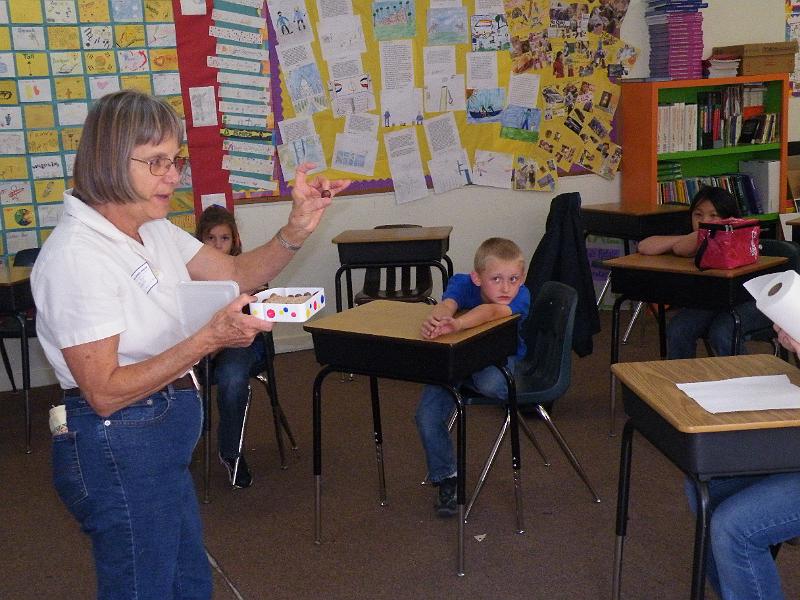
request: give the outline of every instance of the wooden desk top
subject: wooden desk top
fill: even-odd
[[[377,300],[354,308],[313,320],[304,325],[304,329],[311,332],[322,331],[345,334],[362,335],[373,337],[448,346],[453,346],[480,335],[510,320],[518,319],[518,315],[514,315],[486,323],[479,326],[439,337],[431,340],[422,337],[420,331],[422,322],[430,312],[432,306],[422,303],[411,303],[383,300]]]
[[[30,267],[16,267],[6,268],[0,267],[0,286],[12,286],[29,281],[32,268]]]
[[[581,211],[595,212],[626,215],[641,216],[669,213],[682,212],[687,212],[689,208],[688,205],[659,205],[655,207],[647,209],[624,208],[621,203],[582,204]]]
[[[733,269],[712,269],[701,271],[694,265],[694,259],[690,257],[680,257],[672,254],[654,255],[645,255],[637,253],[603,261],[603,266],[610,269],[615,268],[649,271],[665,272],[717,278],[735,278],[739,276],[771,268],[787,262],[786,257],[760,256],[756,263]]]
[[[800,217],[792,219],[786,221],[786,225],[793,226],[791,227],[796,227],[800,226]]]
[[[372,243],[389,242],[402,242],[423,241],[444,240],[448,239],[452,231],[452,226],[439,226],[435,227],[412,227],[356,230],[347,230],[339,234],[332,239],[332,243],[337,244]]]
[[[800,385],[800,370],[775,356],[769,355],[741,355],[737,356],[624,363],[612,364],[612,372],[641,399],[656,411],[676,429],[684,433],[705,433],[740,430],[800,427],[800,409],[791,409],[735,412],[712,414],[707,412],[674,384],[679,383],[689,383],[750,376],[787,374],[794,385]]]

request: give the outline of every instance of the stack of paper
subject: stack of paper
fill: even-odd
[[[719,381],[679,384],[675,384],[709,413],[714,413],[760,410],[787,409],[800,409],[800,387],[792,384],[787,375],[774,375],[772,376],[758,376],[737,378]]]

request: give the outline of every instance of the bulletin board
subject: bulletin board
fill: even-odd
[[[560,175],[592,172],[613,179],[622,154],[617,144],[613,118],[619,96],[617,81],[634,63],[639,51],[619,39],[619,29],[628,4],[626,0],[617,3],[615,22],[603,19],[604,27],[590,27],[590,18],[600,6],[612,4],[596,0],[569,3],[546,0],[507,0],[503,5],[504,24],[496,14],[478,15],[476,5],[470,0],[464,3],[467,15],[467,29],[455,45],[455,73],[464,78],[467,73],[467,57],[470,52],[495,54],[497,63],[497,87],[504,114],[515,108],[516,114],[480,117],[484,102],[470,102],[485,90],[469,89],[469,84],[452,87],[452,93],[462,95],[466,109],[452,111],[462,145],[473,171],[476,165],[476,150],[510,154],[515,171],[538,170],[546,176],[541,182],[512,183],[514,188],[553,191]],[[352,0],[353,13],[361,17],[366,51],[361,54],[365,73],[369,77],[375,100],[375,110],[381,120],[374,178],[365,178],[348,171],[329,168],[336,136],[344,130],[344,121],[329,108],[312,115],[328,166],[326,176],[354,179],[349,192],[391,190],[392,182],[382,134],[409,126],[417,129],[422,165],[427,165],[432,156],[421,121],[443,114],[437,100],[446,91],[441,79],[427,80],[423,59],[423,47],[433,40],[428,14],[437,2],[404,2],[414,22],[407,29],[412,36],[414,87],[421,90],[423,101],[421,118],[384,127],[386,112],[381,99],[381,53],[376,14],[382,6],[392,8],[400,3]],[[274,51],[270,71],[280,84],[274,107],[276,123],[296,116],[285,72]],[[530,87],[538,97],[528,106],[508,106],[510,78],[531,75],[539,80]],[[311,44],[329,106],[334,100],[335,79],[327,76],[326,61],[321,50],[319,34]],[[494,21],[484,50],[478,19]],[[305,2],[312,25],[320,22],[317,1]],[[275,18],[270,13],[268,26],[273,48],[283,43],[275,31]],[[527,107],[531,107],[534,126],[524,132],[517,126],[526,120]],[[282,195],[289,191],[284,178],[280,177]],[[276,130],[276,143],[282,144],[281,133]],[[570,64],[564,64],[563,55],[571,55]],[[561,65],[553,65],[560,53]],[[591,150],[602,149],[607,157]]]
[[[621,155],[612,123],[620,92],[616,80],[628,72],[639,52],[618,37],[629,0],[588,0],[567,3],[557,0],[430,0],[419,1],[353,0],[206,0],[206,10],[193,15],[176,14],[177,37],[197,209],[221,197],[230,209],[236,203],[287,198],[293,177],[291,166],[312,150],[326,164],[326,176],[353,179],[346,193],[383,192],[394,188],[384,135],[411,128],[416,131],[419,156],[427,186],[439,191],[427,163],[433,157],[426,136],[426,123],[451,111],[465,159],[464,183],[554,192],[559,177],[571,173],[593,172],[610,179],[616,174]],[[378,116],[379,131],[364,146],[378,144],[373,168],[368,173],[332,168],[338,135],[344,132],[340,89],[353,89],[352,76],[329,75],[331,59],[325,48],[333,44],[354,44],[354,40],[337,39],[336,28],[325,23],[337,9],[359,18],[364,44],[355,52],[360,63],[358,79],[372,100],[354,100],[350,112]],[[413,87],[423,101],[419,111],[401,120],[389,119],[382,95],[381,43],[409,39],[413,65]],[[301,84],[313,91],[298,103],[295,65],[288,68],[281,54],[296,54],[298,45],[284,34],[294,28],[304,32],[311,68]],[[496,80],[491,89],[471,88],[466,66],[471,53],[496,56]],[[453,71],[446,82],[425,70],[423,47],[454,48]],[[314,140],[284,139],[280,124],[311,114]],[[218,122],[195,127],[192,116],[194,102],[203,115],[209,112],[208,90],[216,108]],[[443,8],[461,7],[464,21],[447,35],[448,17],[430,17]],[[519,104],[509,105],[512,78],[531,93]],[[249,72],[255,81],[266,76],[268,84],[220,83],[221,77],[244,76]],[[249,93],[234,100],[219,96],[221,87]],[[496,158],[504,167],[502,174],[484,172]],[[269,93],[264,101],[248,96],[260,87]],[[250,71],[262,47],[269,58]],[[262,144],[246,150],[234,146],[255,139]],[[247,179],[264,184],[262,188],[231,183]],[[293,160],[279,155],[291,143]],[[250,21],[260,15],[265,26]],[[230,127],[232,118],[241,124]]]
[[[24,248],[40,246],[55,226],[63,209],[63,191],[70,187],[75,154],[89,105],[107,93],[122,89],[137,89],[165,98],[182,117],[184,113],[178,70],[172,0],[0,0],[0,205],[2,209],[2,235],[0,239],[0,253],[5,259]],[[170,219],[191,232],[194,226],[194,205],[188,172],[172,199]]]

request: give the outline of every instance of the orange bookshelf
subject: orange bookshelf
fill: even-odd
[[[623,157],[621,165],[621,205],[624,210],[638,211],[654,209],[658,206],[658,192],[657,169],[659,159],[681,162],[684,177],[719,175],[738,171],[738,160],[780,160],[780,172],[781,208],[787,208],[784,198],[787,182],[788,90],[788,74],[772,74],[706,79],[636,82],[622,82],[619,111]],[[764,111],[779,114],[780,125],[777,143],[740,145],[684,152],[657,153],[659,104],[679,102],[696,103],[698,93],[746,83],[765,83]]]

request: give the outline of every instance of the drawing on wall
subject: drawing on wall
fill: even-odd
[[[505,14],[487,14],[483,15],[472,15],[471,20],[472,51],[489,51],[508,50],[510,46],[509,28],[506,19]]]
[[[541,110],[537,108],[533,109],[514,105],[510,105],[506,107],[501,116],[501,137],[519,141],[534,142],[538,141],[541,118]]]
[[[286,75],[286,83],[295,111],[299,115],[310,115],[325,110],[327,106],[326,98],[319,71],[316,63],[307,63],[290,70]]]
[[[500,122],[505,102],[505,88],[492,88],[490,89],[478,89],[466,91],[467,97],[466,105],[467,109],[467,123],[481,123]]]
[[[467,20],[466,7],[446,7],[444,8],[429,8],[427,14],[426,25],[428,45],[447,45],[468,43]]]
[[[380,1],[372,3],[372,13],[373,33],[378,41],[398,39],[413,38],[416,34],[416,2],[412,0],[399,0],[395,1]]]

